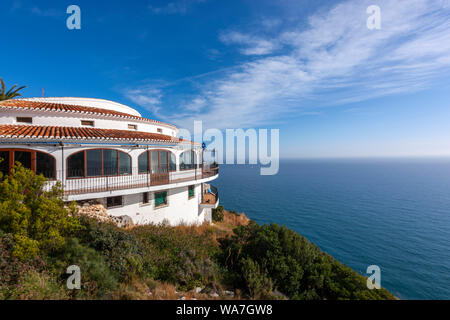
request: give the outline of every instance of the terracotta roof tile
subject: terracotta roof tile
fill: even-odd
[[[177,143],[182,142],[188,142],[188,141],[166,135],[155,133],[110,129],[105,129],[78,127],[41,126],[25,125],[0,125],[0,138],[12,138],[35,139],[51,139],[74,140],[82,139],[99,140],[138,141],[149,141]]]
[[[11,99],[13,100],[0,101],[0,108],[10,109],[14,109],[16,108],[32,110],[51,111],[70,112],[74,112],[88,114],[96,114],[100,115],[124,118],[133,119],[141,121],[150,122],[175,128],[175,126],[155,120],[145,118],[117,111],[99,108],[83,106],[71,105],[56,103],[37,101],[24,100],[16,99],[17,100]]]

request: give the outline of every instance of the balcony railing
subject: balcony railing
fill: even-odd
[[[90,175],[97,175],[95,176],[83,177],[81,173],[57,171],[56,174],[57,180],[63,181],[63,185],[64,195],[76,195],[88,193],[92,193],[112,191],[127,189],[143,188],[147,187],[172,184],[203,179],[217,175],[219,171],[218,165],[208,165],[204,164],[195,169],[172,172],[154,174],[148,173],[138,173],[138,168],[132,168],[132,174],[118,174],[103,176],[95,173],[89,172]],[[55,180],[49,182],[49,186],[54,184]]]

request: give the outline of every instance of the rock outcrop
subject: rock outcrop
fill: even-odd
[[[122,228],[129,228],[134,226],[132,218],[126,215],[118,216],[112,216],[108,214],[107,210],[104,205],[98,201],[93,200],[89,201],[78,203],[77,208],[77,215],[84,216],[95,219],[101,222],[111,222]]]

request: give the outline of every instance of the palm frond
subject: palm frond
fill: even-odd
[[[6,96],[8,96],[14,94],[23,89],[27,87],[25,86],[20,87],[13,91],[12,90],[18,85],[14,85],[6,94]]]
[[[3,80],[3,79],[0,78],[1,86],[2,87],[1,94],[3,96],[5,92],[5,84]]]
[[[0,94],[0,101],[12,99],[16,97],[18,97],[22,95],[18,92],[21,90],[25,88],[26,88],[26,86],[22,86],[18,88],[17,89],[17,84],[14,85],[6,92],[5,84],[2,78],[0,78],[1,89]]]
[[[12,90],[14,90],[15,87],[17,87],[17,84],[16,84],[12,86],[9,91],[5,93],[5,95],[9,95],[10,94]]]

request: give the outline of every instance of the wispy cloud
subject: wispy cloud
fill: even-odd
[[[38,16],[45,17],[51,17],[56,18],[64,16],[65,13],[64,10],[60,10],[51,8],[40,8],[36,6],[32,7],[30,9],[31,14]]]
[[[161,90],[152,86],[147,85],[136,89],[127,89],[123,91],[123,94],[129,99],[138,105],[158,116],[160,108],[162,95]]]
[[[220,40],[226,44],[238,44],[241,48],[240,50],[242,54],[247,55],[266,55],[271,53],[278,47],[277,41],[265,39],[260,37],[256,36],[249,35],[238,32],[234,32],[224,33],[220,36]]]
[[[9,13],[24,13],[29,14],[34,16],[56,18],[62,18],[65,14],[65,7],[59,8],[60,9],[52,8],[46,8],[26,3],[21,0],[13,0],[9,9]]]
[[[191,6],[197,3],[205,2],[207,0],[179,0],[177,1],[169,2],[167,5],[163,6],[159,6],[149,5],[148,7],[153,14],[178,14],[183,15],[187,13]]]
[[[334,105],[361,101],[386,95],[411,92],[425,88],[435,80],[448,74],[450,67],[450,8],[447,1],[413,0],[378,0],[377,4],[381,7],[382,30],[368,30],[366,26],[366,9],[373,1],[352,0],[344,2],[310,16],[306,28],[304,24],[280,31],[275,37],[266,38],[255,31],[250,34],[235,32],[221,35],[219,39],[234,47],[250,59],[234,68],[214,75],[213,79],[199,83],[198,94],[192,97],[191,108],[171,108],[171,112],[159,116],[179,125],[192,125],[193,120],[202,119],[212,126],[221,128],[232,127],[247,127],[267,124],[291,114],[301,114],[309,104]],[[159,104],[163,97],[159,96]]]

